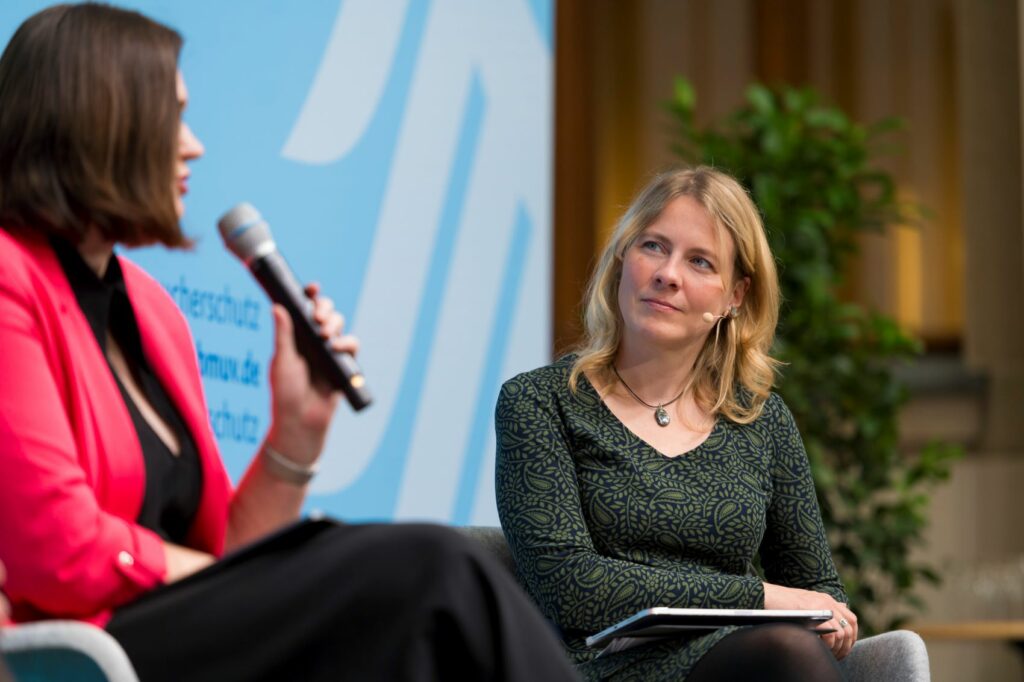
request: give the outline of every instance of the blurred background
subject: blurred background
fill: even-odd
[[[938,632],[928,639],[935,680],[1020,680],[1024,674],[1024,541],[1022,504],[1024,477],[1024,221],[1022,198],[1022,49],[1024,22],[1020,0],[557,0],[555,12],[555,250],[553,324],[556,349],[570,346],[579,334],[578,302],[596,251],[635,191],[655,172],[678,161],[672,150],[678,128],[666,110],[676,75],[686,78],[696,90],[696,124],[717,122],[743,104],[750,83],[814,88],[824,101],[864,124],[897,115],[904,126],[889,139],[893,147],[875,163],[893,175],[900,198],[923,206],[924,219],[859,237],[860,252],[846,267],[839,297],[888,315],[924,344],[920,360],[893,368],[911,394],[899,415],[899,448],[910,456],[933,438],[965,447],[948,480],[936,486],[927,504],[928,527],[914,554],[940,570],[942,585],[920,589],[925,605],[916,622],[1017,621],[989,640],[973,640],[971,632]]]

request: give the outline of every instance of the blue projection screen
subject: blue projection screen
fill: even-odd
[[[269,222],[279,246],[300,278],[319,281],[363,343],[359,358],[376,402],[358,415],[343,404],[333,425],[308,507],[348,519],[427,519],[463,524],[495,524],[493,408],[503,379],[549,361],[550,343],[553,0],[351,0],[137,1],[117,4],[139,10],[177,29],[186,40],[180,64],[191,96],[185,119],[206,146],[206,156],[193,164],[184,227],[198,242],[190,254],[151,248],[124,252],[162,282],[183,310],[194,333],[211,419],[232,477],[238,480],[262,438],[269,420],[267,372],[273,337],[268,302],[241,265],[223,248],[214,223],[238,201],[251,201]],[[23,0],[0,2],[0,35],[5,43],[22,19],[52,3]]]

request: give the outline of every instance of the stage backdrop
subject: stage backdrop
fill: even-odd
[[[185,313],[195,335],[211,419],[231,475],[237,480],[264,434],[268,420],[267,366],[273,338],[268,303],[240,264],[223,249],[215,220],[238,201],[251,201],[269,222],[279,246],[300,278],[319,281],[363,342],[359,360],[377,401],[359,415],[341,406],[307,507],[351,519],[431,519],[456,523],[497,523],[493,492],[493,406],[502,380],[549,360],[553,0],[243,0],[140,0],[124,3],[176,28],[186,38],[181,65],[192,99],[184,116],[206,147],[206,156],[194,164],[184,226],[198,241],[191,254],[151,249],[126,252],[163,283]],[[22,19],[51,3],[23,0],[0,2],[0,38],[5,43]]]

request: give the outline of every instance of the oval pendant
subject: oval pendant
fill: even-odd
[[[658,425],[662,427],[665,427],[669,425],[671,420],[669,415],[663,406],[658,406],[655,411],[654,417]]]

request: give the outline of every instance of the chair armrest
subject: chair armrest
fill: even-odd
[[[868,637],[857,642],[847,657],[839,663],[847,682],[869,682],[877,680],[888,680],[892,682],[930,682],[930,671],[927,651],[924,641],[913,631],[899,630]]]
[[[0,632],[0,651],[17,682],[72,679],[93,682],[139,682],[127,656],[116,640],[104,630],[92,625],[75,621],[42,621],[5,627]]]

